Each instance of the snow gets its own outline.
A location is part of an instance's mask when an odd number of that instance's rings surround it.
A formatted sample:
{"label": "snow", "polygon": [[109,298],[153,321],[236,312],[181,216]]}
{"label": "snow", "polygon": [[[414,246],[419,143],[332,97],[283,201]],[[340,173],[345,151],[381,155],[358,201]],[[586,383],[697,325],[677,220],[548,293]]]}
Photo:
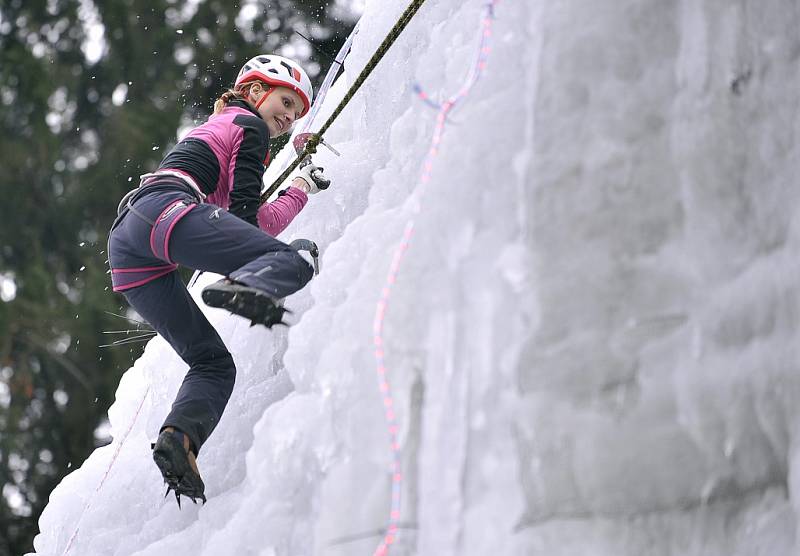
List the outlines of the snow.
{"label": "snow", "polygon": [[[437,102],[456,92],[468,73],[478,38],[483,2],[429,0],[326,136],[342,158],[321,149],[316,159],[333,181],[332,189],[315,197],[282,238],[313,237],[323,250],[322,274],[286,303],[296,313],[291,328],[266,332],[216,310],[206,310],[237,360],[237,384],[225,415],[198,458],[210,501],[202,507],[167,501],[148,449],[187,369],[162,340],[156,338],[122,380],[109,415],[114,443],[97,450],[53,491],[34,545],[38,554],[338,556],[373,553],[388,521],[391,453],[373,355],[372,322],[394,251],[410,218],[417,226],[387,307],[384,348],[400,431],[404,477],[399,536],[391,554],[484,556],[488,554],[742,556],[795,554],[800,474],[797,324],[800,205],[793,181],[800,159],[796,130],[800,128],[800,13],[790,0],[719,2],[635,0],[502,1],[498,6],[486,73],[451,117],[428,185],[420,186],[421,167],[435,124],[435,112],[409,92],[417,80]],[[352,81],[405,6],[368,0],[347,67]],[[329,111],[343,90],[339,86],[328,98]]]}

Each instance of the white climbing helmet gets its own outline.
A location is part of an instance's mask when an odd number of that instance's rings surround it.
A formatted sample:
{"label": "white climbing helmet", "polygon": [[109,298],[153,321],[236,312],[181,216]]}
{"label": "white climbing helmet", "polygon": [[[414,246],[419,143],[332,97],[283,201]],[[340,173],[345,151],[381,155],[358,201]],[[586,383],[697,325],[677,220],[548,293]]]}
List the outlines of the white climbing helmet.
{"label": "white climbing helmet", "polygon": [[235,86],[255,80],[263,81],[269,85],[287,87],[295,91],[301,98],[305,108],[300,116],[307,114],[313,99],[313,91],[310,79],[303,69],[295,62],[287,58],[275,55],[260,55],[251,59],[241,68],[235,82]]}

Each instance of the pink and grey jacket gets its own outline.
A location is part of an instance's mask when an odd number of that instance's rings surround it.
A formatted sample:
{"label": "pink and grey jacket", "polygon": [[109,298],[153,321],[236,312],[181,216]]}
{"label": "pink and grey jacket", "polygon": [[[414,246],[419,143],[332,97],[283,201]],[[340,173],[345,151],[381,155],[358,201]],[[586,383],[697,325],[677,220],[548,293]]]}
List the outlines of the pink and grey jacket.
{"label": "pink and grey jacket", "polygon": [[217,205],[274,236],[283,231],[308,201],[307,194],[296,188],[289,188],[274,201],[259,206],[263,175],[269,160],[269,133],[266,123],[245,101],[235,100],[229,103],[220,114],[213,115],[203,124],[189,132],[163,159],[156,174],[160,171],[168,170],[189,176],[206,196],[207,202]]}

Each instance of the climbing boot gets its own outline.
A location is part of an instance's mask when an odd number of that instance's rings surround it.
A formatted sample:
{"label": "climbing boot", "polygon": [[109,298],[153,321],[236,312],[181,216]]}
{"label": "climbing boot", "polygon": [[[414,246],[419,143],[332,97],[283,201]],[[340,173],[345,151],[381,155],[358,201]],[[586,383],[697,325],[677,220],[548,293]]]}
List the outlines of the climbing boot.
{"label": "climbing boot", "polygon": [[180,495],[188,496],[196,505],[198,498],[205,504],[204,485],[198,470],[194,453],[191,449],[191,441],[185,433],[168,426],[160,433],[156,442],[151,445],[153,458],[161,473],[167,486],[165,497],[173,490],[180,509],[181,504]]}
{"label": "climbing boot", "polygon": [[251,326],[261,324],[269,328],[277,324],[285,324],[282,319],[284,314],[288,312],[282,305],[284,300],[276,299],[257,289],[228,279],[223,279],[206,287],[202,293],[202,298],[206,305],[218,308],[223,308],[235,314],[251,320]]}

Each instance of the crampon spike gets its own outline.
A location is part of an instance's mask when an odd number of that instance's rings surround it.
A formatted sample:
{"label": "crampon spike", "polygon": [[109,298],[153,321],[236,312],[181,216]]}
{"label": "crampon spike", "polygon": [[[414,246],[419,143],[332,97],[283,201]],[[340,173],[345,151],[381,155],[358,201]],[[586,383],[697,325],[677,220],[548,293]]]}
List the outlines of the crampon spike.
{"label": "crampon spike", "polygon": [[163,478],[167,485],[166,498],[170,491],[174,492],[179,509],[182,509],[180,495],[189,496],[196,505],[195,498],[204,497],[204,486],[198,473],[192,469],[182,441],[187,438],[184,433],[178,433],[166,431],[161,432],[153,453],[153,459],[160,470]]}
{"label": "crampon spike", "polygon": [[261,324],[268,328],[282,322],[282,317],[287,311],[281,306],[281,301],[270,297],[262,291],[227,279],[223,279],[206,287],[203,291],[202,298],[206,305],[218,308],[223,308],[233,313],[248,319],[252,325]]}

